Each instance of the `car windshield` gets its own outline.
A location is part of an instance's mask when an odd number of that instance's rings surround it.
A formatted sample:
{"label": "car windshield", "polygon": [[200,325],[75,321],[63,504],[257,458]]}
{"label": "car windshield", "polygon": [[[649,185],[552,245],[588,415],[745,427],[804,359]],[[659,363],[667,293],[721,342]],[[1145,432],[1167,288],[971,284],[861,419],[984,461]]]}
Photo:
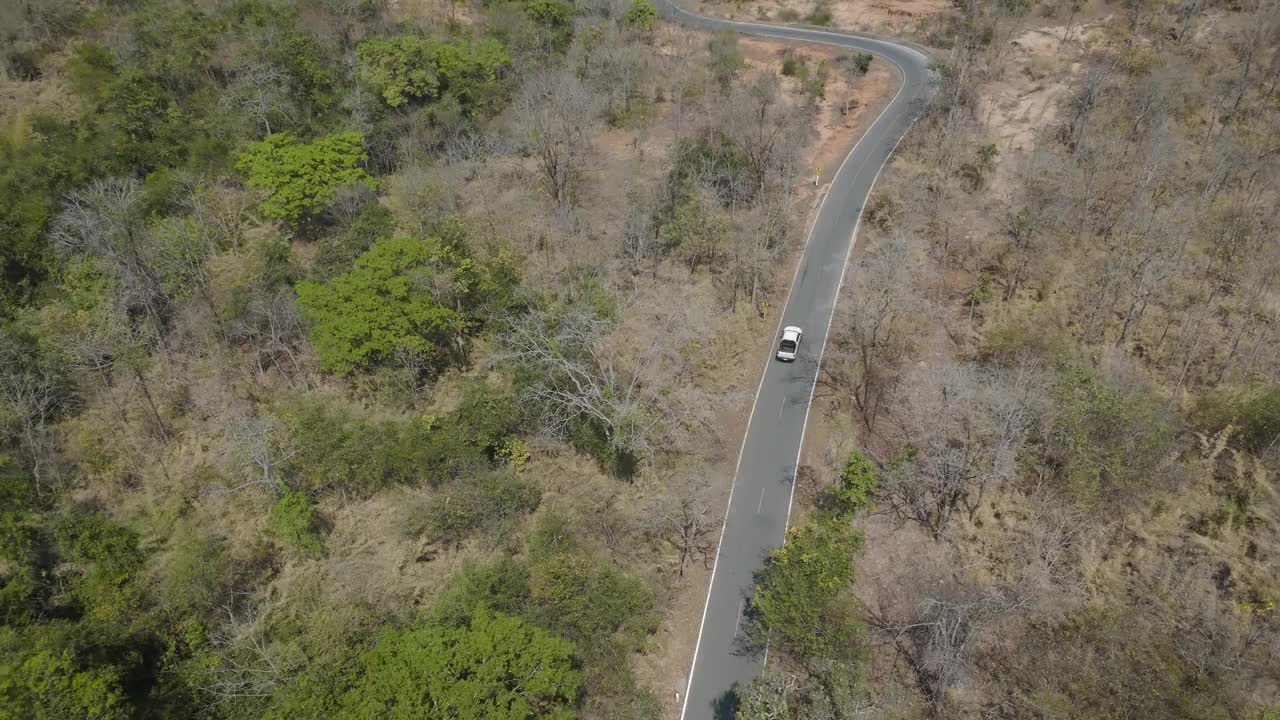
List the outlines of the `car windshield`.
{"label": "car windshield", "polygon": [[781,342],[780,347],[781,350],[790,352],[796,350],[796,344],[794,340],[786,339]]}

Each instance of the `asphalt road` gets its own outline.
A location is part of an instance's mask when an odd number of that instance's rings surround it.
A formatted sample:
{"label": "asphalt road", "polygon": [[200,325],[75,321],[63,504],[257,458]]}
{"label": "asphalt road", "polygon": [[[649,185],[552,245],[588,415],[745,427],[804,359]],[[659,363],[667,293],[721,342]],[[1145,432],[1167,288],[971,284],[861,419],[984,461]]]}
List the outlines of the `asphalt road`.
{"label": "asphalt road", "polygon": [[739,701],[739,693],[767,661],[767,648],[752,647],[745,636],[745,619],[754,576],[771,550],[781,545],[787,528],[797,464],[818,371],[835,304],[864,204],[880,171],[921,110],[929,88],[928,58],[912,46],[886,38],[841,32],[720,20],[688,12],[666,1],[661,8],[665,16],[704,29],[732,28],[740,33],[798,42],[833,45],[873,54],[897,67],[903,80],[900,90],[838,168],[808,237],[779,326],[797,325],[805,331],[795,363],[775,362],[771,349],[762,377],[739,458],[682,709],[683,720],[732,720]]}

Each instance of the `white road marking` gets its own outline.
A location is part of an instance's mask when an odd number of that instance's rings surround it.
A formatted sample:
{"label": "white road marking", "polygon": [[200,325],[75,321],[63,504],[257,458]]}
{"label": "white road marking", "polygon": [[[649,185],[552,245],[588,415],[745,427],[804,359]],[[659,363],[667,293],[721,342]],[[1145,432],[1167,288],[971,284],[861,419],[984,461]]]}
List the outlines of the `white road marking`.
{"label": "white road marking", "polygon": [[764,496],[765,492],[765,488],[762,486],[761,491],[757,510],[757,514],[761,513]]}

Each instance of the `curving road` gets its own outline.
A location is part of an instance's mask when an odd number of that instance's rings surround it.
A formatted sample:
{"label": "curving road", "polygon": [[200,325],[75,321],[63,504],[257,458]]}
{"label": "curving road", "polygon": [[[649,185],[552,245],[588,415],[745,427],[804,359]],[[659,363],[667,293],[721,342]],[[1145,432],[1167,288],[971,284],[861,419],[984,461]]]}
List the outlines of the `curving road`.
{"label": "curving road", "polygon": [[721,20],[688,12],[665,0],[661,6],[665,16],[704,29],[730,28],[741,33],[796,42],[828,44],[871,53],[897,67],[903,80],[899,91],[851,151],[833,177],[806,242],[779,326],[796,324],[806,331],[795,363],[774,362],[771,349],[751,413],[736,470],[681,713],[682,720],[732,720],[739,701],[738,695],[767,660],[767,649],[751,648],[746,638],[743,617],[753,586],[753,574],[761,567],[769,551],[783,544],[801,446],[819,367],[836,300],[864,204],[882,168],[920,112],[929,87],[928,58],[911,44],[862,34]]}

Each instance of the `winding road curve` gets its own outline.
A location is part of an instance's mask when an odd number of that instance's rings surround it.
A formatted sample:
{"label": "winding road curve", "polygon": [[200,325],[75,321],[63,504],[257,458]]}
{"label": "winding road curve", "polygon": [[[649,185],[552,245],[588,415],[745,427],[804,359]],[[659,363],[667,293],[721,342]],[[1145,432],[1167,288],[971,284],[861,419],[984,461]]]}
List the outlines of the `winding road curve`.
{"label": "winding road curve", "polygon": [[762,653],[747,642],[743,618],[753,586],[753,577],[771,550],[781,545],[787,528],[800,451],[819,368],[836,301],[866,199],[883,166],[920,113],[929,88],[928,58],[913,45],[877,36],[718,19],[691,13],[666,0],[661,5],[664,16],[696,27],[713,30],[728,27],[740,33],[795,42],[834,45],[873,54],[897,67],[902,80],[901,88],[841,164],[831,182],[809,234],[779,326],[798,325],[806,331],[795,363],[774,362],[771,350],[758,388],[736,470],[681,713],[682,720],[732,720],[739,701],[738,695],[767,660],[767,648]]}

